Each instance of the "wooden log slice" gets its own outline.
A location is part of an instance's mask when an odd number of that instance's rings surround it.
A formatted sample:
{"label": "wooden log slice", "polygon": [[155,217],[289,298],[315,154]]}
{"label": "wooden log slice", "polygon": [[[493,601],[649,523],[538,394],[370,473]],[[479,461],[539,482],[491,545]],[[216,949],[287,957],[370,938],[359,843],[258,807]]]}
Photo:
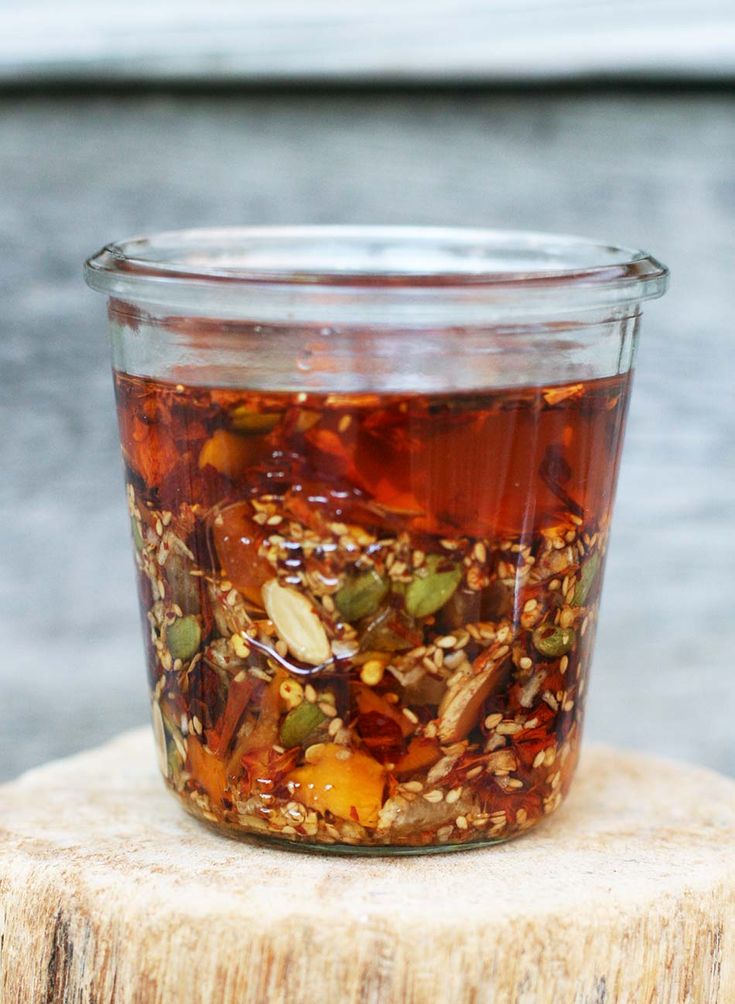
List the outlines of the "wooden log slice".
{"label": "wooden log slice", "polygon": [[735,783],[708,771],[609,748],[586,748],[570,799],[554,818],[513,843],[455,854],[409,858],[349,858],[298,853],[222,838],[185,814],[162,787],[148,730],[139,730],[96,750],[45,766],[0,789],[0,1002],[7,1004],[391,1004],[732,1004],[735,1000]]}

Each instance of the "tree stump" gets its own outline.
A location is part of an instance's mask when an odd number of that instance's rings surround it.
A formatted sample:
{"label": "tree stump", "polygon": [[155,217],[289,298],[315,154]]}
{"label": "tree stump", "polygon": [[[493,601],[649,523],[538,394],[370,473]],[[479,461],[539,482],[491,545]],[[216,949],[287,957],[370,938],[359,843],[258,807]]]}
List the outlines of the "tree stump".
{"label": "tree stump", "polygon": [[570,799],[554,818],[513,843],[460,853],[409,858],[348,858],[291,852],[223,838],[187,816],[162,787],[148,730],[139,730],[91,752],[45,766],[0,789],[0,1002],[7,1004],[435,1004],[731,1004],[735,1001],[735,782],[707,771],[608,748],[586,748]]}

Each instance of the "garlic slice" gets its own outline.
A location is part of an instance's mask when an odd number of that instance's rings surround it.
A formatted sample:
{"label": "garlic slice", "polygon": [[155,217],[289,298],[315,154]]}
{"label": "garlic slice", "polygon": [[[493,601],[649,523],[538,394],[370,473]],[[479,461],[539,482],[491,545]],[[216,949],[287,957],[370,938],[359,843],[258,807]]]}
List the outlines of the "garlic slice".
{"label": "garlic slice", "polygon": [[290,587],[281,585],[275,578],[264,584],[262,588],[262,599],[267,613],[281,639],[295,658],[311,665],[319,665],[331,659],[332,653],[326,632],[313,606],[307,597]]}

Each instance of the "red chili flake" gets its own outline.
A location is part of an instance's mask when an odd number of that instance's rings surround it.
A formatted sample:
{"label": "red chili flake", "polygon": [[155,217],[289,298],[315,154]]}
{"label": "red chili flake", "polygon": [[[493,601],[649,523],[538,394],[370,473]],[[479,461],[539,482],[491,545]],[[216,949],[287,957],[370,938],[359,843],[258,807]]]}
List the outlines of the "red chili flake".
{"label": "red chili flake", "polygon": [[356,722],[356,728],[364,744],[372,756],[381,763],[390,762],[394,763],[401,757],[403,750],[403,736],[399,725],[392,719],[376,711],[371,711],[357,715]]}

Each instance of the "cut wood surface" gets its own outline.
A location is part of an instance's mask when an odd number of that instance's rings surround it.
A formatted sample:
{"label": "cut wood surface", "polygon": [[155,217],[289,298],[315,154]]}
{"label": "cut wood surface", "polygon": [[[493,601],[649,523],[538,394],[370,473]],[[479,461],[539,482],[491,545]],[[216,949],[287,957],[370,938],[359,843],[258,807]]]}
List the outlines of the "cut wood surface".
{"label": "cut wood surface", "polygon": [[570,799],[555,817],[514,843],[461,853],[410,858],[352,858],[298,853],[225,839],[188,817],[162,787],[148,730],[138,730],[96,750],[39,768],[0,789],[0,1001],[4,1004],[199,1004],[594,1004],[731,1004],[735,999],[735,782],[704,770],[608,748],[586,748]]}

